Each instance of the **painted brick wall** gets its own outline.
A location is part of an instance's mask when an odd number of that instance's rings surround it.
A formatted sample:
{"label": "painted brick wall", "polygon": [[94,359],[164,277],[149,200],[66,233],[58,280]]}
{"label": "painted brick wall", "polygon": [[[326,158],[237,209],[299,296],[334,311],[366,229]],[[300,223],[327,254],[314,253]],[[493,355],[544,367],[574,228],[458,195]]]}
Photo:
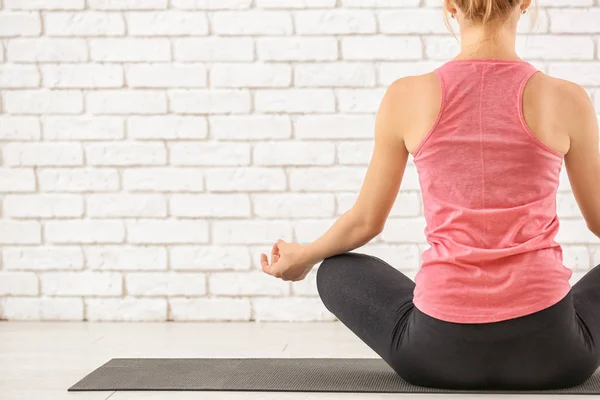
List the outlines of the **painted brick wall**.
{"label": "painted brick wall", "polygon": [[[278,238],[306,242],[314,239],[353,204],[371,154],[374,114],[387,85],[400,76],[428,71],[457,53],[457,44],[444,27],[438,0],[2,0],[0,14],[0,187],[1,219],[0,318],[9,320],[174,321],[308,321],[333,319],[317,297],[314,274],[298,284],[279,281],[260,272],[258,257]],[[592,0],[542,0],[537,25],[532,31],[526,17],[520,30],[519,53],[546,72],[585,85],[600,111],[600,2]],[[424,246],[422,206],[416,173],[411,161],[396,205],[384,232],[361,251],[382,257],[413,278]],[[600,242],[587,230],[564,174],[558,200],[565,264],[576,270],[574,281],[600,260]]]}

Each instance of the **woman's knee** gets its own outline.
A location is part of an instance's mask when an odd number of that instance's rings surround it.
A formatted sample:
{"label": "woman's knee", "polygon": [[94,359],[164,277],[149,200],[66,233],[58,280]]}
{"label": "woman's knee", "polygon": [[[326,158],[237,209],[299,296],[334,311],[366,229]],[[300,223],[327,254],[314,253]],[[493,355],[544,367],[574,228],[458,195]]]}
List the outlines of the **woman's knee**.
{"label": "woman's knee", "polygon": [[317,270],[316,278],[317,290],[320,297],[326,303],[334,292],[333,289],[340,287],[340,283],[345,274],[343,271],[348,264],[348,259],[352,257],[351,253],[342,253],[342,254],[331,256],[322,261]]}

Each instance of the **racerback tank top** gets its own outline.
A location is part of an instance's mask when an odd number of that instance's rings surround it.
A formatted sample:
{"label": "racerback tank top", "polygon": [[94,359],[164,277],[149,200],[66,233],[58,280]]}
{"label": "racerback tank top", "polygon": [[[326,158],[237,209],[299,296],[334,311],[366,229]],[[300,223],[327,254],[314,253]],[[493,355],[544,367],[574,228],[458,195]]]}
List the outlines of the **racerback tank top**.
{"label": "racerback tank top", "polygon": [[562,247],[554,240],[560,226],[556,211],[556,197],[564,155],[540,142],[527,126],[523,114],[523,89],[537,69],[525,61],[475,59],[450,61],[435,70],[442,90],[441,107],[433,127],[413,152],[422,191],[426,223],[425,234],[430,247],[423,252],[421,266],[415,280],[414,303],[419,310],[437,319],[458,323],[487,323],[510,319],[540,311],[560,301],[569,291],[572,271],[563,265]]}

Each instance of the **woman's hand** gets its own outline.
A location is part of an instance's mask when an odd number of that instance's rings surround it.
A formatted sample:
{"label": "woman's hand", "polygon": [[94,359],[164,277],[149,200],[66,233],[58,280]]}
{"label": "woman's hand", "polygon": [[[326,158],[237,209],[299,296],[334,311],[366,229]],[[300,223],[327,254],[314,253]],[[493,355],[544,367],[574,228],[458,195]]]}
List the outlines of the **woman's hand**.
{"label": "woman's hand", "polygon": [[263,271],[268,274],[286,281],[299,281],[305,278],[315,265],[307,261],[306,256],[305,247],[296,243],[288,243],[280,239],[272,246],[271,261],[270,265],[266,253],[261,253],[261,263]]}

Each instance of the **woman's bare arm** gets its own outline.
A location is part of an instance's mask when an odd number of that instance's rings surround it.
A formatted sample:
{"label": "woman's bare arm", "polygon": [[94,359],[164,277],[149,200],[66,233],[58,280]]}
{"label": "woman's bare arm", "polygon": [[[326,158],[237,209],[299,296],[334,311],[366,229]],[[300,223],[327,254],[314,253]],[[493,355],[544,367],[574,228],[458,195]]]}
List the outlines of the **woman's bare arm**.
{"label": "woman's bare arm", "polygon": [[329,230],[316,240],[305,247],[306,259],[311,263],[317,263],[328,257],[356,249],[367,243],[382,232],[389,214],[398,194],[406,166],[409,154],[404,144],[402,130],[402,108],[401,101],[406,98],[406,87],[405,78],[397,81],[388,88],[378,110],[375,127],[375,146],[361,190],[352,208],[339,217]]}
{"label": "woman's bare arm", "polygon": [[568,121],[568,128],[570,140],[570,149],[565,158],[566,168],[573,193],[588,227],[596,236],[600,237],[600,156],[598,120],[593,105],[584,89],[572,83],[563,84],[561,100],[562,98],[561,117]]}

